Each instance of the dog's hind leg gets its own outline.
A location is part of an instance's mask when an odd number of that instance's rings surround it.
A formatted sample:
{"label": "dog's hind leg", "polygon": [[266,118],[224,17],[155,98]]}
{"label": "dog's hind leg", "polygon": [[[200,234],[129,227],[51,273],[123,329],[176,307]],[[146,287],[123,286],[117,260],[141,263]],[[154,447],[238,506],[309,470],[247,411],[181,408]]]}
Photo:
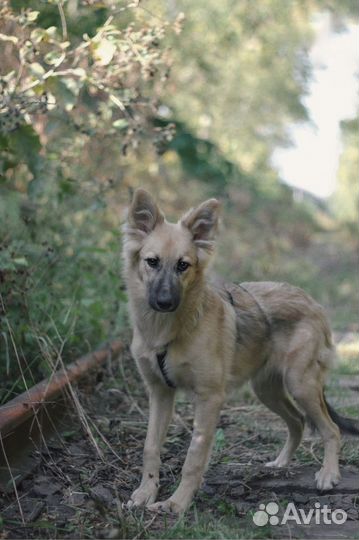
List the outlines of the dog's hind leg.
{"label": "dog's hind leg", "polygon": [[324,454],[323,467],[315,474],[318,489],[324,490],[328,490],[338,483],[340,479],[339,465],[340,439],[340,434],[338,426],[331,419],[324,401],[322,383],[321,385],[319,376],[318,379],[312,372],[311,377],[297,376],[294,368],[287,373],[288,386],[289,390],[295,399],[318,430],[323,440],[324,446]]}
{"label": "dog's hind leg", "polygon": [[323,440],[324,446],[324,455],[323,466],[316,475],[317,487],[322,490],[330,489],[339,482],[340,478],[339,468],[340,434],[338,426],[331,419],[324,401],[323,388],[327,371],[332,353],[329,349],[318,340],[318,333],[311,328],[303,326],[301,331],[297,332],[293,338],[287,356],[285,382],[288,391],[318,430]]}
{"label": "dog's hind leg", "polygon": [[302,438],[304,426],[304,419],[302,414],[294,404],[288,395],[285,388],[282,376],[276,373],[265,374],[265,372],[259,372],[252,381],[253,388],[258,398],[271,410],[281,417],[287,425],[288,431],[287,439],[285,444],[278,456],[275,460],[267,463],[266,466],[271,467],[286,467],[300,443]]}

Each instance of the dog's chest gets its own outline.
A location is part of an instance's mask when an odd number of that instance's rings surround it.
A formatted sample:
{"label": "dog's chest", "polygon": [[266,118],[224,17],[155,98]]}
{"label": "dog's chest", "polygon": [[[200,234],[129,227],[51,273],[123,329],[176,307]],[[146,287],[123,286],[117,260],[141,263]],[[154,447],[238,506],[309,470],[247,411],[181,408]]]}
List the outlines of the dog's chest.
{"label": "dog's chest", "polygon": [[183,352],[178,351],[175,346],[170,346],[160,355],[156,355],[157,364],[163,380],[168,386],[173,385],[173,387],[179,387],[193,389],[194,385],[194,381],[191,363],[188,358],[188,355]]}
{"label": "dog's chest", "polygon": [[191,363],[188,359],[188,355],[184,351],[180,351],[176,346],[169,344],[154,350],[142,349],[141,351],[132,349],[132,353],[138,363],[142,376],[150,383],[160,382],[164,385],[174,388],[184,388],[193,389],[194,385],[194,380]]}

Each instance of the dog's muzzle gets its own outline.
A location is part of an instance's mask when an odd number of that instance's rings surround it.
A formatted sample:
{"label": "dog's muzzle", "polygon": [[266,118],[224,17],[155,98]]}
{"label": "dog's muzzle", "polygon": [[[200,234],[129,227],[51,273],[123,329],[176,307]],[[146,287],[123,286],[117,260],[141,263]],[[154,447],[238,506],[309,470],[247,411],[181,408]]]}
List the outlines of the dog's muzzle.
{"label": "dog's muzzle", "polygon": [[178,308],[181,297],[181,286],[177,277],[170,272],[161,272],[158,276],[150,285],[149,290],[149,303],[152,309],[158,312],[173,312]]}
{"label": "dog's muzzle", "polygon": [[150,297],[149,302],[150,305],[153,310],[160,312],[172,312],[176,310],[179,304],[179,300],[164,296],[165,297],[159,297],[155,299],[154,299]]}

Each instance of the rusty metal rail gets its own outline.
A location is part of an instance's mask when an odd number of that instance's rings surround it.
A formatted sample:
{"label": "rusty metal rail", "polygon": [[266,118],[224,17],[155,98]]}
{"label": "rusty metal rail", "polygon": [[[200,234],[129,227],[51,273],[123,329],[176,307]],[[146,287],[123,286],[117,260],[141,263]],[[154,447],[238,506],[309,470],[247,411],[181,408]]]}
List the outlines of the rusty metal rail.
{"label": "rusty metal rail", "polygon": [[49,377],[0,407],[0,491],[8,491],[16,488],[15,486],[29,471],[35,464],[32,454],[34,449],[39,449],[45,440],[59,433],[64,419],[68,413],[68,404],[66,388],[93,370],[97,369],[108,360],[119,355],[123,348],[123,344],[120,340],[116,340],[111,343],[81,357],[64,368],[55,372]]}
{"label": "rusty metal rail", "polygon": [[65,369],[61,369],[48,378],[39,383],[7,403],[0,407],[0,434],[3,437],[12,430],[25,421],[47,402],[51,402],[55,400],[68,384],[74,383],[90,370],[99,366],[106,361],[109,357],[118,355],[123,348],[123,344],[119,339],[104,347],[93,352],[89,353],[70,364]]}

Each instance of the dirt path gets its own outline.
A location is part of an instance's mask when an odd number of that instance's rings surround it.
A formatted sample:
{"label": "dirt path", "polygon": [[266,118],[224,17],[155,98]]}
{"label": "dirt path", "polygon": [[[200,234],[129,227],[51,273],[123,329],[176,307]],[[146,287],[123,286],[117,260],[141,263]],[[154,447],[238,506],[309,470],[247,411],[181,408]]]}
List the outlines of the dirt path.
{"label": "dirt path", "polygon": [[[220,465],[211,469],[207,476],[205,490],[209,493],[215,493],[217,498],[224,499],[231,502],[236,508],[239,516],[245,516],[249,513],[254,513],[262,510],[257,521],[259,526],[269,525],[271,537],[276,538],[286,537],[299,538],[352,538],[356,537],[354,533],[359,532],[358,511],[356,504],[359,480],[359,470],[352,466],[342,467],[342,481],[338,488],[329,493],[321,494],[314,487],[314,474],[318,467],[311,465],[298,465],[284,471],[270,471],[260,468],[256,473],[252,471],[245,483],[243,470]],[[332,523],[328,514],[327,519],[330,523],[325,523],[322,513],[318,514],[319,523],[315,524],[315,513],[309,525],[301,524],[301,509],[308,516],[312,510],[324,508],[326,504],[330,509],[340,509],[345,511],[348,517],[344,524]],[[293,503],[293,511],[289,509],[289,521],[281,526],[288,503]],[[274,526],[270,526],[269,519],[274,516]],[[342,520],[341,514],[334,518]],[[265,511],[269,503],[269,514]],[[276,506],[272,508],[274,502]]]}
{"label": "dirt path", "polygon": [[[346,440],[342,454],[342,481],[338,488],[328,494],[320,494],[314,487],[314,476],[322,453],[320,440],[306,438],[290,468],[278,471],[266,469],[263,464],[275,455],[285,436],[284,426],[275,416],[258,404],[247,389],[229,403],[223,412],[217,432],[213,458],[202,489],[196,498],[195,506],[181,523],[181,529],[173,517],[154,516],[140,510],[134,512],[124,511],[120,505],[128,499],[140,477],[142,448],[146,427],[147,401],[131,360],[126,354],[121,361],[102,373],[94,393],[92,384],[83,384],[78,391],[83,410],[73,412],[71,421],[61,437],[56,437],[46,446],[38,447],[33,453],[33,469],[18,482],[18,498],[11,491],[0,494],[1,538],[154,538],[206,538],[210,529],[198,529],[202,516],[213,524],[211,538],[216,538],[216,523],[229,524],[221,538],[357,538],[359,530],[357,493],[359,484],[358,451],[357,440]],[[168,497],[178,477],[190,436],[192,406],[180,395],[177,410],[182,415],[175,417],[163,455],[160,497]],[[348,519],[341,525],[325,524],[321,515],[320,524],[298,525],[294,518],[281,525],[288,503],[293,503],[297,511],[309,512],[317,506],[345,510]],[[341,378],[341,388],[345,388],[345,400],[357,404],[357,394],[352,390],[353,378],[349,375]],[[253,515],[261,510],[257,524],[253,523]]]}

